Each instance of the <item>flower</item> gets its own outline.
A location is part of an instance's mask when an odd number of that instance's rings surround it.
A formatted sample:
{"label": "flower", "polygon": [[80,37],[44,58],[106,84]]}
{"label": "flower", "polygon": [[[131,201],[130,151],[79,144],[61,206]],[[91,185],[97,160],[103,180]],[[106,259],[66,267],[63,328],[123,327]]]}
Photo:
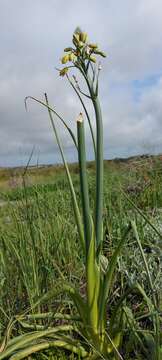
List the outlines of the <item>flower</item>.
{"label": "flower", "polygon": [[65,76],[68,71],[68,67],[64,67],[64,68],[60,70],[59,74],[61,75],[59,76]]}
{"label": "flower", "polygon": [[72,51],[69,55],[69,61],[75,61],[76,60],[76,56]]}
{"label": "flower", "polygon": [[94,49],[94,53],[97,55],[99,55],[103,57],[106,57],[106,54],[98,49]]}
{"label": "flower", "polygon": [[91,55],[89,58],[89,60],[95,63],[96,63],[96,58],[95,57]]}
{"label": "flower", "polygon": [[86,32],[80,32],[79,35],[80,41],[83,41],[81,42],[86,43],[88,36]]}
{"label": "flower", "polygon": [[69,52],[73,51],[73,48],[72,47],[68,47],[64,49],[64,52]]}
{"label": "flower", "polygon": [[96,44],[89,44],[89,46],[88,44],[89,48],[93,49],[93,50],[98,48],[98,45]]}
{"label": "flower", "polygon": [[62,64],[66,64],[69,60],[69,54],[67,54],[63,56],[61,60]]}

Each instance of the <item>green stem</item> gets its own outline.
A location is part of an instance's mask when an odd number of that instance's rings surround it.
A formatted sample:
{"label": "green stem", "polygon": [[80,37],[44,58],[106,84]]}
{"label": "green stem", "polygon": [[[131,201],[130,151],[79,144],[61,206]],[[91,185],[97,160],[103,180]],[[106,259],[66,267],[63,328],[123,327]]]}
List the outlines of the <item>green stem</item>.
{"label": "green stem", "polygon": [[67,78],[69,82],[73,88],[77,95],[82,105],[86,115],[88,122],[91,134],[93,145],[95,156],[96,159],[96,148],[94,134],[91,122],[90,117],[88,113],[87,109],[82,98],[76,88],[73,83],[70,79],[68,75],[66,75]]}
{"label": "green stem", "polygon": [[102,117],[100,105],[98,98],[92,98],[93,103],[95,111],[96,119],[96,143],[97,147],[96,162],[96,215],[95,213],[96,219],[96,242],[97,248],[101,246],[102,239],[103,223],[102,216],[103,218],[103,165],[103,132]]}
{"label": "green stem", "polygon": [[96,244],[98,249],[100,249],[102,241],[103,219],[102,221],[103,213],[103,177],[104,173],[103,160],[103,129],[102,116],[100,104],[99,100],[94,91],[93,83],[87,74],[85,74],[82,69],[82,73],[86,81],[90,93],[94,108],[95,112],[96,122],[96,199],[95,218],[96,240]]}
{"label": "green stem", "polygon": [[80,178],[81,194],[83,213],[84,233],[85,240],[86,244],[86,255],[88,254],[89,246],[91,238],[91,224],[90,209],[89,202],[88,183],[87,178],[86,163],[86,159],[85,140],[84,125],[82,116],[81,113],[77,121],[77,125],[78,143],[78,156],[80,172]]}

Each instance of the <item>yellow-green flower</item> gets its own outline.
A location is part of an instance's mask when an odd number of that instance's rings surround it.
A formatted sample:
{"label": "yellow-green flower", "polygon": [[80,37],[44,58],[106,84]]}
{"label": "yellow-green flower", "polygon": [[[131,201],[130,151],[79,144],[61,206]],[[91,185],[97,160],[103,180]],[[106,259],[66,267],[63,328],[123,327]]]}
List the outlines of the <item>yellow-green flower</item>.
{"label": "yellow-green flower", "polygon": [[91,43],[93,44],[88,44],[88,46],[92,49],[97,49],[98,47],[98,45],[96,44]]}
{"label": "yellow-green flower", "polygon": [[95,63],[96,63],[96,58],[95,57],[91,55],[89,58],[90,60],[91,61]]}
{"label": "yellow-green flower", "polygon": [[87,37],[87,33],[83,32],[79,32],[79,31],[73,34],[73,42],[76,47],[81,48],[85,46],[88,35]]}
{"label": "yellow-green flower", "polygon": [[106,57],[106,54],[98,49],[94,49],[94,53],[97,55],[99,55],[103,57]]}
{"label": "yellow-green flower", "polygon": [[64,52],[68,52],[73,51],[73,48],[72,47],[68,47],[64,49]]}
{"label": "yellow-green flower", "polygon": [[76,55],[75,54],[71,52],[69,55],[69,61],[74,61],[76,59]]}
{"label": "yellow-green flower", "polygon": [[73,42],[76,47],[78,46],[80,39],[79,38],[79,34],[78,33],[74,33],[73,36]]}
{"label": "yellow-green flower", "polygon": [[68,67],[64,67],[61,71],[60,69],[59,75],[60,73],[60,76],[65,76],[68,71]]}
{"label": "yellow-green flower", "polygon": [[69,60],[69,54],[67,54],[63,56],[61,60],[62,64],[66,64]]}
{"label": "yellow-green flower", "polygon": [[84,43],[86,43],[88,36],[86,32],[81,32],[79,35],[80,41]]}

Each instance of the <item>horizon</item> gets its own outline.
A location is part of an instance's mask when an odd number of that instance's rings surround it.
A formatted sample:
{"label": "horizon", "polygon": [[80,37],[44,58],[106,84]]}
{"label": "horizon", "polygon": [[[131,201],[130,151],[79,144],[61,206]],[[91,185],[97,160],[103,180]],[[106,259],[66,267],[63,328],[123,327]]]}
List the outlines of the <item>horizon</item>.
{"label": "horizon", "polygon": [[[63,167],[64,169],[64,165],[62,162],[50,163],[52,162],[46,163],[35,163],[30,162],[29,164],[27,163],[23,165],[7,166],[0,166],[0,170],[5,169],[12,169],[31,168],[52,167]],[[127,157],[123,156],[123,157],[104,158],[103,161],[105,162],[110,161],[125,161],[134,159],[138,158],[140,159],[145,158],[158,157],[162,157],[162,153],[152,154],[146,153],[142,153],[144,154],[135,154]],[[69,162],[68,160],[68,164],[71,165],[77,165],[78,163],[78,161],[73,161]],[[87,160],[86,162],[88,163],[92,163],[96,161],[93,158],[92,160]]]}

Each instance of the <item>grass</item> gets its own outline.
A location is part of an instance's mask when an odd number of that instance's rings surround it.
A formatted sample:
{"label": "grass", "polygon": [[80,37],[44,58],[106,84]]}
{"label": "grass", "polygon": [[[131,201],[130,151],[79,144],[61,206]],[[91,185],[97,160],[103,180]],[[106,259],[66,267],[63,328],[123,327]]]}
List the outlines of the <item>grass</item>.
{"label": "grass", "polygon": [[[66,280],[77,287],[84,296],[85,290],[84,268],[82,254],[75,224],[70,196],[62,167],[48,168],[29,169],[27,177],[30,185],[24,188],[19,186],[11,189],[9,179],[9,174],[3,170],[2,180],[6,182],[5,191],[1,191],[1,198],[7,202],[0,209],[0,289],[1,293],[0,304],[0,335],[4,334],[8,323],[13,317],[24,312],[28,307],[32,307],[39,298],[49,290],[58,290],[62,281]],[[149,157],[147,158],[135,158],[127,161],[105,162],[104,193],[104,254],[109,260],[121,237],[126,224],[131,220],[135,220],[142,246],[148,265],[155,292],[158,297],[159,308],[162,313],[161,240],[159,236],[146,222],[122,193],[121,188],[137,206],[162,233],[162,192],[161,188],[162,176],[162,166],[160,157]],[[113,285],[112,295],[109,303],[110,313],[131,284],[138,282],[145,290],[146,294],[150,297],[150,288],[146,271],[143,264],[141,252],[137,245],[135,235],[131,232],[119,257]],[[143,349],[139,347],[138,338],[140,331],[153,331],[152,317],[149,313],[147,301],[134,289],[125,302],[125,315],[131,319],[131,315],[126,309],[131,307],[134,318],[139,320],[140,329],[136,328],[137,338],[132,348],[130,332],[135,330],[131,324],[129,332],[125,332],[122,353],[125,359],[144,359]],[[60,294],[56,300],[53,295],[47,300],[36,306],[33,312],[71,313],[76,317],[76,310],[67,297]],[[73,358],[69,352],[57,351],[46,351],[39,355],[32,357],[42,359],[48,358],[55,359]],[[88,182],[90,186],[90,203],[93,210],[94,207],[94,189],[95,175],[93,163],[88,165]],[[37,325],[46,327],[54,324],[66,324],[66,320],[49,318],[45,320],[40,319]],[[78,200],[80,203],[78,169],[76,165],[71,165],[72,175],[75,185]],[[26,321],[13,325],[12,336],[23,333]],[[21,179],[21,169],[17,176]]]}

